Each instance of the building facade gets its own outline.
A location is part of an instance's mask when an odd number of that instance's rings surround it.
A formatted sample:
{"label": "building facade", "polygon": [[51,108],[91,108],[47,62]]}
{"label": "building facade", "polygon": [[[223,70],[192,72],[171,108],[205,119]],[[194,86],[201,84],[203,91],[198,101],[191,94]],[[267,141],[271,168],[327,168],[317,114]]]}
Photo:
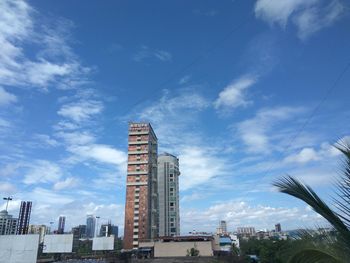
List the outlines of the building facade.
{"label": "building facade", "polygon": [[44,240],[44,237],[45,235],[50,233],[50,228],[45,225],[29,225],[28,228],[28,234],[39,234],[39,241],[41,244]]}
{"label": "building facade", "polygon": [[95,236],[95,232],[96,218],[92,215],[87,215],[86,226],[86,237],[89,238],[93,238]]}
{"label": "building facade", "polygon": [[164,153],[158,156],[158,174],[157,172],[158,179],[158,190],[159,226],[159,236],[175,236],[180,235],[180,227],[179,204],[179,177],[180,173],[179,168],[179,160],[177,157],[167,153]]}
{"label": "building facade", "polygon": [[20,207],[18,222],[17,227],[17,234],[19,235],[28,234],[28,228],[30,219],[32,203],[31,201],[22,201]]}
{"label": "building facade", "polygon": [[237,234],[247,236],[254,236],[256,233],[255,228],[253,227],[237,227]]}
{"label": "building facade", "polygon": [[65,218],[66,220],[65,216],[60,216],[59,218],[58,229],[57,233],[60,234],[64,234],[65,224]]}
{"label": "building facade", "polygon": [[125,213],[124,236],[124,249],[137,249],[140,240],[148,240],[157,237],[158,231],[158,213],[157,208],[158,204],[157,197],[157,138],[150,123],[129,123],[128,148],[128,160],[127,173],[126,196]]}
{"label": "building facade", "polygon": [[17,226],[18,220],[17,218],[13,218],[11,214],[10,216],[6,210],[2,210],[4,211],[0,211],[0,235],[15,235],[17,231]]}
{"label": "building facade", "polygon": [[226,235],[227,233],[227,225],[226,221],[222,220],[221,220],[217,229],[217,234],[220,235]]}

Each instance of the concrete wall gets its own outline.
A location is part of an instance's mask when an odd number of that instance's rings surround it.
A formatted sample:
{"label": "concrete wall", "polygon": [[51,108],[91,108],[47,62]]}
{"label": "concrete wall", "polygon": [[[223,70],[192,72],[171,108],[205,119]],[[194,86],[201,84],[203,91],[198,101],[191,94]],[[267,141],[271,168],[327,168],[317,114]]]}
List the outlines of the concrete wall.
{"label": "concrete wall", "polygon": [[154,257],[183,257],[187,256],[187,250],[190,250],[191,248],[195,248],[200,251],[199,252],[199,256],[213,256],[212,243],[211,241],[202,241],[198,242],[190,241],[188,242],[155,242],[154,247]]}

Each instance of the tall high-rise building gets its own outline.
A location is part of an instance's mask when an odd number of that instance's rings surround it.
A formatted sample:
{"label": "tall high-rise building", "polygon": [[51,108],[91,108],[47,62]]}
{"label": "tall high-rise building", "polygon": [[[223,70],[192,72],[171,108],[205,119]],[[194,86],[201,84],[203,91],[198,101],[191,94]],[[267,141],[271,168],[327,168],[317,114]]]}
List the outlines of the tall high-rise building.
{"label": "tall high-rise building", "polygon": [[18,221],[17,228],[17,234],[20,235],[28,234],[28,229],[31,211],[32,203],[31,201],[26,201],[28,202],[22,201],[21,204],[20,208]]}
{"label": "tall high-rise building", "polygon": [[65,222],[65,218],[66,220],[65,216],[60,216],[59,218],[58,229],[57,233],[60,234],[64,234]]}
{"label": "tall high-rise building", "polygon": [[17,228],[17,224],[18,220],[17,218],[13,218],[11,214],[10,216],[6,210],[2,210],[4,211],[0,211],[0,235],[12,235],[16,234]]}
{"label": "tall high-rise building", "polygon": [[89,238],[93,238],[95,235],[95,230],[96,220],[95,216],[91,215],[87,215],[86,226],[86,237]]}
{"label": "tall high-rise building", "polygon": [[158,156],[158,171],[157,175],[158,179],[158,197],[159,219],[159,236],[174,236],[180,234],[180,227],[179,204],[179,161],[177,157],[167,153],[164,153]]}
{"label": "tall high-rise building", "polygon": [[157,196],[157,138],[150,123],[129,123],[128,150],[128,164],[127,173],[126,196],[125,213],[124,236],[124,249],[133,249],[138,247],[139,240],[148,240],[157,237],[158,233],[157,220],[158,220],[157,205],[158,207]]}

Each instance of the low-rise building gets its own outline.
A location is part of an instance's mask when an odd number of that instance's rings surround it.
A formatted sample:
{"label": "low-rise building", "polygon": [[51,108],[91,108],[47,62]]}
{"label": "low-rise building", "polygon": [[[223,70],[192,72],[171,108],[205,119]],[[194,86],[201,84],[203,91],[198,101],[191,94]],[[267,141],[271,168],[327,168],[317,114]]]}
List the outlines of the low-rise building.
{"label": "low-rise building", "polygon": [[28,233],[31,234],[39,234],[39,241],[41,244],[44,240],[44,236],[47,234],[49,234],[50,230],[46,225],[29,225],[28,229]]}
{"label": "low-rise building", "polygon": [[139,242],[139,249],[149,249],[153,251],[153,255],[157,258],[168,257],[175,257],[198,256],[204,256],[206,257],[213,256],[213,236],[178,236],[176,237],[162,237],[155,241],[149,242]]}

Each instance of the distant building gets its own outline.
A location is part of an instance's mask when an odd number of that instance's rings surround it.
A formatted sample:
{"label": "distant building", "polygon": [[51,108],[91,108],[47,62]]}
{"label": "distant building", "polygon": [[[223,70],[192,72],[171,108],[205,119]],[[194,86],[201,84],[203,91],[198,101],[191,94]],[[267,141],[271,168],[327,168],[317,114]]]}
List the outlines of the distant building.
{"label": "distant building", "polygon": [[111,234],[115,236],[115,238],[118,238],[118,226],[112,225],[112,227]]}
{"label": "distant building", "polygon": [[10,216],[6,210],[2,210],[4,211],[0,211],[0,235],[12,235],[16,234],[17,230],[17,226],[18,220],[17,218],[13,218],[11,214]]}
{"label": "distant building", "polygon": [[280,231],[281,233],[281,224],[279,223],[278,222],[275,226],[275,232],[279,233]]}
{"label": "distant building", "polygon": [[159,225],[159,236],[173,236],[180,235],[180,224],[179,201],[179,177],[180,173],[179,168],[179,159],[175,156],[168,153],[163,153],[158,156],[158,171],[157,175],[158,179],[158,197],[159,219],[158,221]]}
{"label": "distant building", "polygon": [[20,235],[28,234],[28,228],[30,219],[32,203],[31,201],[22,201],[21,204],[20,208],[18,221],[17,228],[17,234]]}
{"label": "distant building", "polygon": [[246,235],[251,236],[255,235],[256,231],[255,233],[255,228],[253,227],[238,227],[237,230],[237,234],[242,235]]}
{"label": "distant building", "polygon": [[41,244],[44,240],[44,237],[45,235],[50,233],[50,228],[45,225],[29,225],[28,228],[28,234],[39,234],[39,241]]}
{"label": "distant building", "polygon": [[78,225],[80,226],[73,227],[71,231],[71,232],[73,235],[73,251],[76,252],[78,251],[79,246],[80,242],[79,240],[85,237],[86,237],[86,225]]}
{"label": "distant building", "polygon": [[219,227],[217,229],[217,234],[220,235],[226,235],[227,233],[227,226],[226,221],[222,220],[221,220],[219,224]]}
{"label": "distant building", "polygon": [[95,216],[91,215],[87,215],[86,226],[86,237],[89,238],[93,238],[95,235],[95,230],[96,220]]}
{"label": "distant building", "polygon": [[125,211],[124,232],[124,239],[123,243],[124,249],[129,250],[138,248],[139,240],[148,240],[156,238],[158,234],[158,222],[157,177],[157,138],[150,123],[129,123],[128,144],[128,159],[127,172],[126,195]]}
{"label": "distant building", "polygon": [[79,239],[81,238],[85,238],[86,236],[86,225],[78,225],[80,226],[73,227],[71,233],[72,231],[73,237],[73,238],[76,237]]}
{"label": "distant building", "polygon": [[114,235],[117,239],[118,235],[118,226],[115,226],[109,222],[107,224],[103,224],[101,225],[99,234],[101,237],[105,236],[110,237],[108,236]]}
{"label": "distant building", "polygon": [[65,218],[66,220],[65,216],[60,216],[59,219],[58,228],[57,233],[60,234],[64,234],[65,222]]}

